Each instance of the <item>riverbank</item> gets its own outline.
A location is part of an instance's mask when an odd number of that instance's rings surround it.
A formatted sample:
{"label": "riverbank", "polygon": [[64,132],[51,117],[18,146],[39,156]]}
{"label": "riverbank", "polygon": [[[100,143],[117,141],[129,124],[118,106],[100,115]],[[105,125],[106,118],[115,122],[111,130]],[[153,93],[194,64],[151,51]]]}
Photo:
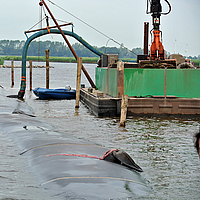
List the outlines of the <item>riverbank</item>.
{"label": "riverbank", "polygon": [[[75,58],[73,57],[49,57],[49,61],[52,62],[62,62],[71,63],[75,63],[77,62]],[[0,65],[3,65],[5,60],[21,61],[23,56],[0,56]],[[98,62],[99,58],[100,57],[82,57],[82,62],[85,63],[92,63],[96,64]],[[44,62],[46,61],[46,57],[44,56],[39,56],[41,57],[35,56],[27,56],[27,61],[31,60],[34,61],[40,62]],[[125,62],[132,62],[136,61],[136,59],[130,58],[119,58]],[[199,67],[200,65],[200,60],[192,59],[191,62],[192,64],[194,61],[194,66]]]}
{"label": "riverbank", "polygon": [[[49,61],[52,62],[62,62],[71,63],[75,63],[77,62],[75,58],[73,57],[49,57]],[[99,57],[83,57],[82,60],[83,63],[95,63],[96,65],[97,61],[98,63]],[[33,61],[44,62],[46,61],[46,57],[45,56],[41,57],[35,56],[27,56],[27,61],[31,60]],[[3,60],[9,60],[20,61],[22,60],[22,56],[1,56],[0,59]],[[135,61],[136,59],[129,58],[125,58],[121,60],[130,61]],[[0,62],[0,65],[2,65],[4,64]]]}
{"label": "riverbank", "polygon": [[[33,65],[32,68],[46,68],[46,66],[44,65]],[[10,68],[13,66],[9,65],[0,65],[0,68]],[[21,65],[15,65],[12,67],[17,68],[21,68]],[[30,68],[30,65],[29,65],[27,66],[26,67],[26,68]],[[50,66],[48,67],[52,68],[54,67]]]}
{"label": "riverbank", "polygon": [[[72,63],[76,63],[76,59],[73,57],[49,57],[49,61],[52,62],[63,62]],[[46,61],[46,57],[44,56],[39,57],[37,56],[27,56],[27,61],[31,60],[33,61],[44,62]],[[99,59],[99,57],[83,57],[83,63],[97,63],[97,62]],[[22,56],[2,56],[1,58],[4,60],[9,60],[20,61],[22,60]]]}

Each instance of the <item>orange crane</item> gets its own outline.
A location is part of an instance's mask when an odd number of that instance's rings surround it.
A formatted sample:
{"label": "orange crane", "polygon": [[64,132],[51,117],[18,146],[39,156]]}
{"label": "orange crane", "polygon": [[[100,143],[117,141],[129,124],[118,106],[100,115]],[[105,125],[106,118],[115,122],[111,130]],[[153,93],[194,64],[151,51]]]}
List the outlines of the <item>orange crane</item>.
{"label": "orange crane", "polygon": [[[151,15],[152,16],[153,28],[150,32],[151,34],[151,39],[152,37],[152,30],[153,32],[153,38],[150,50],[150,55],[148,56],[150,60],[164,60],[165,58],[165,53],[163,45],[161,41],[162,41],[162,31],[160,31],[160,19],[161,15],[166,15],[170,13],[171,11],[171,6],[168,0],[163,0],[168,4],[169,8],[169,11],[165,13],[162,13],[162,8],[160,0],[147,0],[147,9],[146,13]],[[150,5],[150,12],[149,9],[149,3]]]}

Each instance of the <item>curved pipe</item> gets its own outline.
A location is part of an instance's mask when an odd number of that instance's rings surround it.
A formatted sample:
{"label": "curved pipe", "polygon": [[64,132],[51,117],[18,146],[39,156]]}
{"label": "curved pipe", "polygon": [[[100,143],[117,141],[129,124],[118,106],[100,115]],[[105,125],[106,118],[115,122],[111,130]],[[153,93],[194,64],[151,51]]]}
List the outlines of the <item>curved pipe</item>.
{"label": "curved pipe", "polygon": [[169,8],[168,12],[164,13],[160,13],[163,15],[168,15],[171,11],[171,6],[168,0],[166,0],[164,1],[168,4]]}
{"label": "curved pipe", "polygon": [[[28,48],[31,42],[32,41],[37,38],[41,36],[49,34],[49,32],[46,28],[46,30],[43,30],[34,34],[28,38],[24,46],[22,54],[22,67],[21,80],[21,84],[20,91],[18,93],[18,98],[23,98],[24,94],[25,94],[26,84],[26,60]],[[99,56],[101,56],[103,53],[97,50],[85,41],[84,39],[73,32],[63,30],[64,34],[72,37],[79,41],[82,44],[87,48],[94,53]],[[50,33],[53,34],[61,34],[61,32],[59,30],[55,29],[50,29]]]}

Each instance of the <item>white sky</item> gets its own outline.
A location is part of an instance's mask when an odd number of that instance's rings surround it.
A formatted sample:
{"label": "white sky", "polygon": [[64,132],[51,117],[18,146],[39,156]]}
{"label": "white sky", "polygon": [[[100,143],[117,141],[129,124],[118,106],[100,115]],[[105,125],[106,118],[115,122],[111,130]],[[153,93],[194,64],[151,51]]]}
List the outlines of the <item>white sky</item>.
{"label": "white sky", "polygon": [[[146,0],[74,0],[52,0],[52,1],[97,29],[130,49],[138,47],[143,48],[143,33],[144,21],[150,21],[150,30],[152,27],[151,15],[146,15]],[[200,55],[200,0],[168,0],[172,7],[172,11],[169,15],[161,17],[161,29],[163,33],[163,43],[165,50],[171,53],[179,53],[185,56],[189,55],[196,56]],[[27,40],[23,32],[27,30],[40,20],[39,15],[40,11],[39,0],[9,0],[1,1],[0,23],[1,25],[0,36],[0,40],[6,39],[13,40]],[[45,1],[53,13],[55,18],[69,22],[73,22],[75,26],[74,31],[92,45],[100,47],[106,45],[108,39],[68,14],[53,5],[47,0]],[[41,37],[41,40],[63,41],[62,37],[57,35],[48,36]],[[167,5],[164,0],[161,0],[163,11],[167,11]],[[120,47],[111,41],[109,41],[108,46]],[[70,39],[69,40],[72,44],[77,41]],[[54,25],[52,21],[50,21],[50,25]],[[71,30],[69,27],[65,30]]]}

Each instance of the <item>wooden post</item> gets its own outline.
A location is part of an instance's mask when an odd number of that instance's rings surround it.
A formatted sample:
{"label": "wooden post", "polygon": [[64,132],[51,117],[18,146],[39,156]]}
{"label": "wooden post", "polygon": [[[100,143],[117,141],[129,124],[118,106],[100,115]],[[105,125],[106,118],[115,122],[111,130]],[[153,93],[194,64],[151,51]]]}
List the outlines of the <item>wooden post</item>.
{"label": "wooden post", "polygon": [[79,104],[80,94],[80,88],[81,74],[82,62],[82,58],[78,57],[77,62],[77,77],[76,92],[76,104],[75,108],[79,108]]}
{"label": "wooden post", "polygon": [[49,89],[49,51],[51,50],[47,49],[45,50],[46,56],[46,89]]}
{"label": "wooden post", "polygon": [[165,98],[166,100],[167,92],[167,68],[165,66]]}
{"label": "wooden post", "polygon": [[148,42],[149,28],[149,22],[144,22],[144,47],[143,54],[146,54],[147,56],[148,52]]}
{"label": "wooden post", "polygon": [[11,61],[11,79],[12,83],[11,87],[15,86],[14,85],[14,61]]}
{"label": "wooden post", "polygon": [[126,117],[127,113],[128,101],[128,95],[124,95],[122,96],[121,109],[121,114],[120,123],[120,127],[125,127]]}
{"label": "wooden post", "polygon": [[117,98],[121,98],[124,94],[124,63],[122,61],[118,61],[117,64]]}
{"label": "wooden post", "polygon": [[30,66],[29,70],[30,68],[30,91],[32,91],[32,61],[30,60],[29,62]]}

